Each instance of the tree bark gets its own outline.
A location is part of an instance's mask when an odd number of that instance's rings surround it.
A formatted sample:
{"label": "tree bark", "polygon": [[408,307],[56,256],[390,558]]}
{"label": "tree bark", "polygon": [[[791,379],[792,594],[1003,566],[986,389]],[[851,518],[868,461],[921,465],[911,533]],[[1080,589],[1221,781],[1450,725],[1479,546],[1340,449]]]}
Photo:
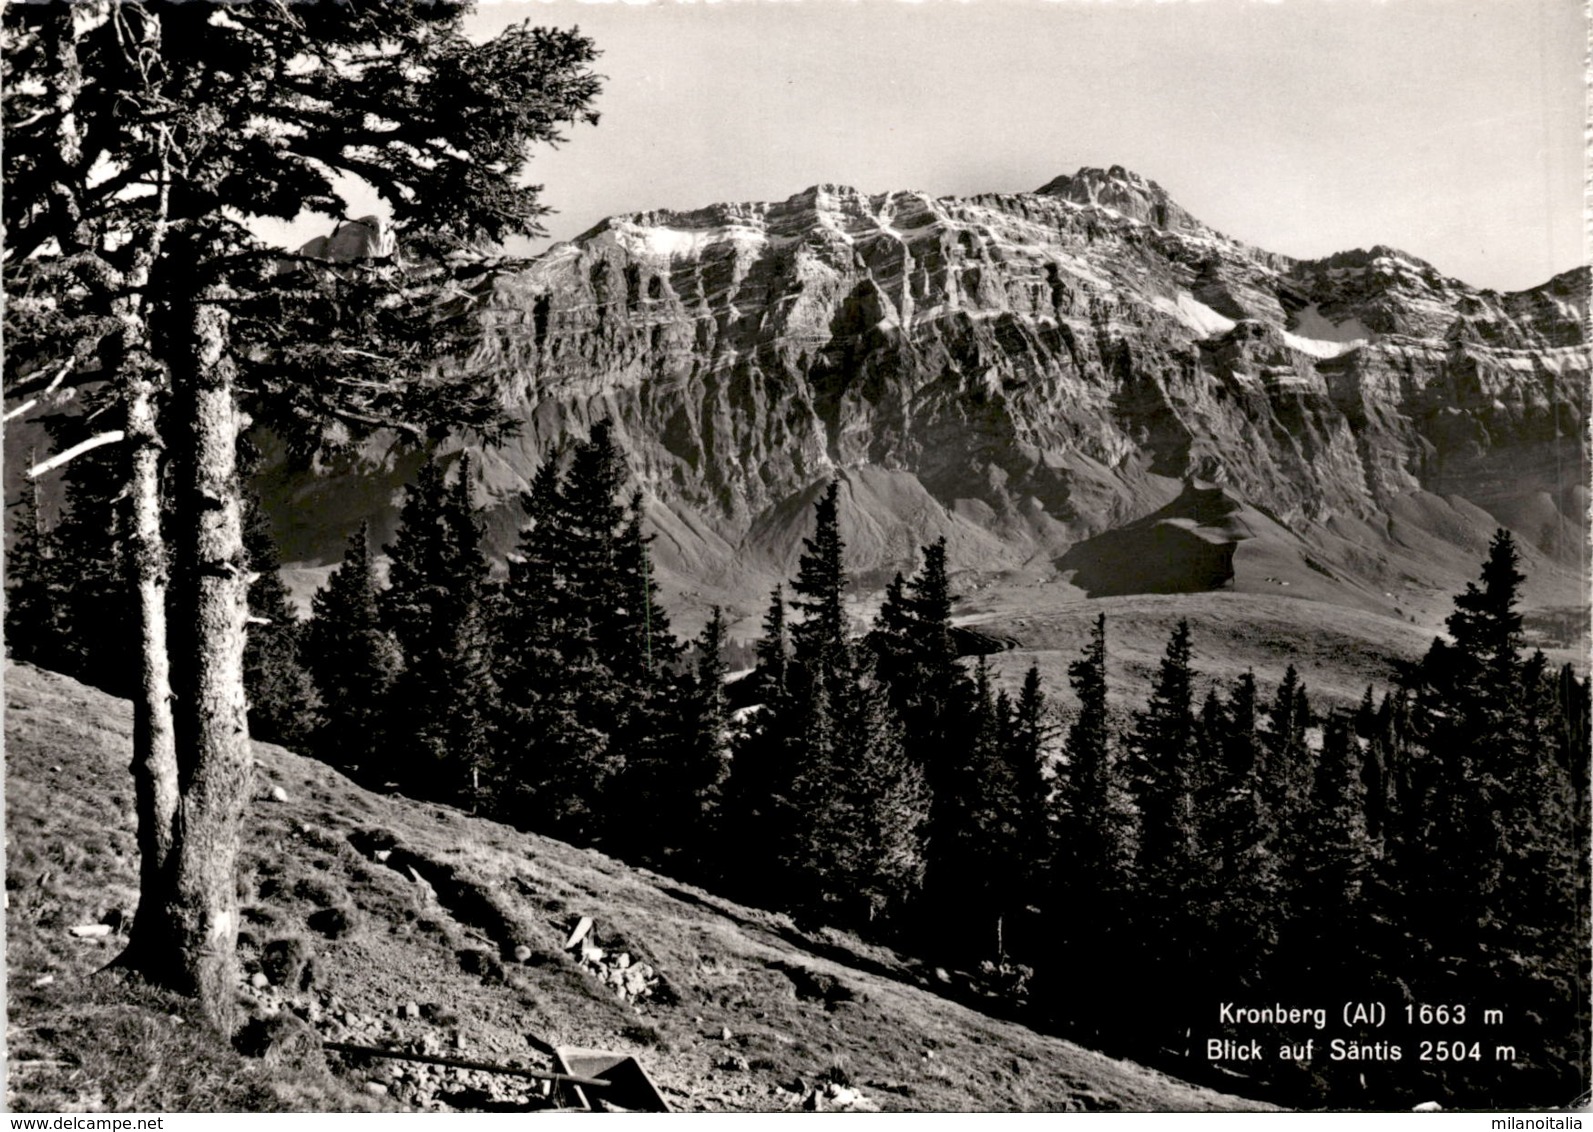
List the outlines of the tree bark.
{"label": "tree bark", "polygon": [[[164,453],[157,417],[156,396],[171,376],[152,354],[151,289],[170,223],[169,135],[157,134],[159,176],[147,244],[135,252],[110,311],[120,326],[106,358],[107,372],[120,376],[124,384],[125,440],[128,449],[130,507],[128,573],[137,604],[140,664],[139,689],[134,706],[134,747],[132,764],[140,857],[140,912],[149,912],[160,903],[151,897],[161,889],[173,841],[179,789],[168,617],[169,560],[162,527],[161,463]],[[163,934],[153,915],[136,915],[129,946],[119,962],[137,968],[141,949],[158,956],[164,946]],[[163,28],[158,17],[146,17],[141,26],[145,47],[158,46]]]}
{"label": "tree bark", "polygon": [[[160,445],[156,432],[153,400],[154,384],[141,374],[128,383],[126,417],[131,460],[130,492],[131,508],[129,570],[137,598],[140,663],[139,693],[134,702],[134,754],[132,766],[138,823],[141,891],[145,896],[158,889],[172,841],[178,794],[178,779],[167,626],[167,563],[160,525],[161,511],[159,476]],[[142,937],[143,916],[134,921],[134,946]]]}
{"label": "tree bark", "polygon": [[238,905],[234,876],[243,813],[248,800],[252,768],[243,677],[248,579],[236,458],[242,415],[236,402],[233,361],[227,354],[227,315],[218,305],[203,300],[175,313],[172,358],[173,415],[176,428],[173,457],[180,462],[172,639],[176,642],[177,798],[172,842],[156,885],[145,890],[139,918],[150,930],[136,956],[138,969],[158,983],[199,999],[205,1012],[225,1030],[232,1021]]}

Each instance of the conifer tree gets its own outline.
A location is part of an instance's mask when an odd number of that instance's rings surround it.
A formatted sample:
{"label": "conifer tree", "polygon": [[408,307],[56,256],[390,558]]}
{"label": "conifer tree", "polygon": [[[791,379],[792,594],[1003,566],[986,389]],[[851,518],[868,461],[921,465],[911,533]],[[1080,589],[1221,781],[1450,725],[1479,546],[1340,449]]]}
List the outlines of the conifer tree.
{"label": "conifer tree", "polygon": [[[574,33],[514,27],[482,43],[464,33],[467,5],[258,4],[231,7],[110,1],[90,5],[12,5],[5,10],[7,355],[21,351],[27,364],[7,367],[9,397],[103,382],[128,458],[127,592],[133,596],[134,773],[144,891],[124,962],[161,985],[197,997],[218,1022],[232,1012],[238,899],[231,867],[251,778],[243,668],[248,608],[236,446],[247,417],[266,421],[303,450],[346,441],[347,430],[392,426],[414,434],[470,422],[495,431],[505,422],[495,393],[439,377],[427,362],[459,339],[455,290],[476,248],[538,230],[538,190],[520,177],[531,146],[559,139],[563,124],[594,120],[593,44]],[[286,254],[258,235],[258,220],[351,215],[349,182],[381,198],[409,258],[335,267]],[[162,531],[162,463],[170,472],[171,523]]]}
{"label": "conifer tree", "polygon": [[[1185,1028],[1194,995],[1194,977],[1202,962],[1205,943],[1197,931],[1195,921],[1205,911],[1195,905],[1202,883],[1195,813],[1197,779],[1194,764],[1197,730],[1193,702],[1190,633],[1187,621],[1180,621],[1171,635],[1145,710],[1136,713],[1129,744],[1130,764],[1129,784],[1138,809],[1139,836],[1134,863],[1134,921],[1148,989],[1165,1007],[1164,1024],[1175,1031]],[[1146,1030],[1144,1041],[1160,1041],[1154,1031]]]}
{"label": "conifer tree", "polygon": [[454,565],[459,588],[451,610],[457,615],[450,652],[452,681],[459,693],[450,710],[457,728],[451,757],[462,783],[468,779],[469,785],[463,796],[474,812],[490,806],[494,787],[490,780],[497,722],[501,715],[497,680],[493,669],[494,623],[500,608],[499,584],[492,582],[485,547],[484,523],[475,509],[473,467],[467,452],[461,457],[446,517],[452,541]]}
{"label": "conifer tree", "polygon": [[[1106,618],[1099,614],[1089,642],[1067,671],[1079,708],[1065,738],[1066,763],[1059,775],[1056,796],[1058,818],[1057,847],[1049,907],[1067,958],[1060,968],[1111,973],[1127,970],[1129,878],[1133,855],[1133,820],[1118,746],[1108,704]],[[1041,990],[1053,1013],[1083,1032],[1100,1033],[1110,1030],[1114,1003],[1108,977],[1078,982],[1049,965],[1041,968]]]}
{"label": "conifer tree", "polygon": [[[838,481],[832,481],[815,505],[815,534],[807,539],[793,588],[802,620],[787,630],[778,591],[758,653],[766,673],[785,669],[785,693],[768,698],[753,741],[737,753],[736,799],[742,822],[755,810],[761,818],[758,834],[786,905],[807,915],[862,924],[893,918],[923,882],[923,827],[929,801],[921,770],[907,759],[899,721],[868,649],[857,656],[846,637],[844,547],[838,528]],[[794,645],[789,663],[782,660],[781,635],[788,630]],[[758,803],[753,792],[764,783],[770,789],[766,803]]]}
{"label": "conifer tree", "polygon": [[680,776],[683,791],[688,795],[686,848],[701,873],[702,859],[714,842],[722,816],[724,786],[728,778],[730,762],[730,712],[725,687],[727,668],[724,660],[725,626],[721,609],[717,605],[697,642],[697,658],[689,702],[688,744]]}
{"label": "conifer tree", "polygon": [[730,715],[724,680],[727,669],[723,657],[725,629],[722,613],[717,605],[696,644],[695,670],[681,681],[679,719],[654,742],[632,748],[621,781],[620,802],[615,809],[625,820],[616,824],[615,843],[637,858],[691,879],[716,879],[708,869],[724,820],[725,785],[730,771]]}
{"label": "conifer tree", "polygon": [[435,455],[424,463],[406,495],[395,540],[388,547],[389,585],[382,597],[383,618],[403,657],[403,669],[393,684],[390,708],[393,774],[415,795],[450,801],[480,802],[484,787],[480,780],[490,746],[495,687],[488,652],[484,607],[488,599],[488,564],[482,551],[480,521],[474,514],[469,456],[460,459],[456,484],[450,488],[441,462]]}
{"label": "conifer tree", "polygon": [[5,636],[7,651],[17,661],[57,668],[64,635],[64,602],[68,596],[60,584],[58,551],[52,533],[45,527],[41,513],[38,481],[33,479],[26,485],[15,523],[13,540],[6,554]]}
{"label": "conifer tree", "polygon": [[[1493,1076],[1474,1075],[1468,1086],[1496,1098],[1519,1098],[1585,1072],[1585,1050],[1564,1035],[1585,1033],[1587,919],[1569,910],[1588,890],[1572,878],[1575,834],[1562,801],[1570,792],[1553,740],[1560,701],[1541,656],[1520,659],[1522,618],[1517,608],[1522,577],[1512,536],[1500,529],[1493,539],[1478,582],[1466,585],[1447,623],[1451,641],[1436,640],[1414,674],[1409,765],[1399,777],[1397,854],[1400,922],[1407,967],[1416,968],[1418,992],[1493,997],[1510,1002],[1525,1036],[1543,1055]],[[1440,1069],[1448,1077],[1459,1076],[1459,1069]]]}
{"label": "conifer tree", "polygon": [[301,654],[303,629],[280,575],[280,560],[269,519],[253,490],[245,493],[244,540],[254,578],[249,587],[250,628],[244,655],[244,681],[249,700],[249,724],[251,737],[297,747],[308,743],[313,735],[317,708],[315,686]]}
{"label": "conifer tree", "polygon": [[1362,782],[1365,794],[1367,835],[1374,845],[1381,843],[1390,815],[1389,776],[1385,743],[1379,742],[1380,728],[1377,706],[1373,686],[1368,684],[1353,719],[1353,734],[1363,743]]}
{"label": "conifer tree", "polygon": [[1023,883],[1032,892],[1038,893],[1044,886],[1052,864],[1053,840],[1050,799],[1051,785],[1046,774],[1048,744],[1052,737],[1048,704],[1038,667],[1032,665],[1027,671],[1011,716],[1008,762],[1013,768],[1017,797],[1017,819]]}
{"label": "conifer tree", "polygon": [[1194,745],[1196,737],[1188,621],[1180,621],[1170,638],[1147,707],[1136,715],[1130,743],[1130,784],[1139,812],[1139,841],[1136,858],[1136,874],[1142,890],[1163,894],[1176,891],[1191,878],[1196,858]]}
{"label": "conifer tree", "polygon": [[1241,675],[1222,708],[1222,758],[1214,772],[1209,804],[1201,827],[1202,845],[1213,873],[1213,984],[1238,989],[1260,989],[1271,970],[1270,962],[1278,941],[1281,878],[1276,818],[1267,803],[1267,753],[1259,727],[1258,686],[1252,671]]}
{"label": "conifer tree", "polygon": [[888,692],[865,661],[856,676],[857,688],[846,720],[847,734],[839,767],[843,782],[850,779],[851,802],[841,813],[852,820],[842,829],[849,846],[847,902],[856,910],[847,918],[866,925],[894,919],[906,909],[922,887],[925,867],[924,834],[929,816],[929,793],[923,770],[905,751],[901,728],[890,703]]}
{"label": "conifer tree", "polygon": [[905,591],[906,581],[899,571],[886,587],[875,623],[867,637],[867,643],[874,655],[876,670],[891,689],[904,688],[911,682],[913,663],[912,617]]}
{"label": "conifer tree", "polygon": [[888,694],[866,665],[854,683],[838,685],[845,691],[839,702],[832,700],[826,679],[805,680],[796,701],[800,727],[790,736],[792,777],[787,792],[778,798],[777,827],[781,833],[780,887],[789,893],[785,902],[794,910],[827,922],[860,927],[890,919],[906,906],[923,881],[923,829],[928,816],[928,795],[921,770],[906,756]]}
{"label": "conifer tree", "polygon": [[1365,912],[1364,889],[1370,858],[1359,748],[1350,723],[1340,715],[1328,719],[1304,821],[1304,837],[1310,849],[1295,856],[1288,876],[1291,935],[1290,965],[1302,988],[1318,988],[1339,994],[1350,993],[1360,983],[1361,957],[1358,950],[1341,945],[1346,932],[1352,938],[1363,936]]}
{"label": "conifer tree", "polygon": [[1485,949],[1494,907],[1502,898],[1503,852],[1513,837],[1507,825],[1511,804],[1507,782],[1525,755],[1526,736],[1518,654],[1522,620],[1515,608],[1521,580],[1513,539],[1502,529],[1495,534],[1481,576],[1482,586],[1468,582],[1447,622],[1452,641],[1435,640],[1418,669],[1416,724],[1425,751],[1417,772],[1417,796],[1406,809],[1419,824],[1406,838],[1411,920],[1420,927],[1421,944],[1451,954],[1457,963],[1475,964]]}
{"label": "conifer tree", "polygon": [[[952,906],[971,883],[972,858],[963,849],[972,833],[969,819],[972,783],[991,748],[991,735],[979,733],[990,722],[990,712],[974,702],[974,691],[958,661],[951,633],[951,596],[944,539],[922,547],[923,564],[910,580],[896,579],[889,588],[868,642],[903,729],[907,752],[923,767],[931,798],[924,910],[928,917],[939,918],[944,907]],[[988,932],[978,932],[975,948],[988,951]]]}
{"label": "conifer tree", "polygon": [[1277,690],[1270,714],[1271,725],[1268,739],[1270,795],[1268,801],[1277,817],[1282,835],[1293,842],[1292,824],[1307,804],[1313,775],[1306,733],[1312,722],[1307,690],[1294,665],[1289,664]]}
{"label": "conifer tree", "polygon": [[[50,533],[52,572],[57,575],[55,624],[57,628],[47,654],[37,662],[118,696],[133,695],[138,665],[134,609],[127,577],[129,549],[127,504],[122,492],[124,468],[113,452],[97,450],[76,458],[65,470],[60,515]],[[66,421],[48,423],[58,444],[80,433]]]}
{"label": "conifer tree", "polygon": [[803,616],[791,629],[795,658],[801,663],[833,674],[849,667],[851,661],[843,599],[847,582],[843,560],[844,545],[839,534],[838,508],[839,478],[829,483],[815,505],[815,533],[804,540],[797,578],[792,582],[793,605]]}
{"label": "conifer tree", "polygon": [[540,469],[524,502],[528,520],[505,589],[505,625],[499,639],[504,714],[497,762],[505,783],[504,816],[579,841],[592,842],[614,831],[632,847],[640,818],[610,792],[629,761],[659,758],[679,736],[673,667],[679,649],[657,600],[637,494],[627,494],[625,455],[614,440],[611,421],[595,422],[588,437],[571,449],[568,473],[560,473],[553,457]]}
{"label": "conifer tree", "polygon": [[1067,765],[1058,785],[1062,829],[1059,835],[1059,876],[1071,899],[1104,900],[1121,891],[1131,854],[1130,817],[1125,808],[1124,779],[1120,773],[1119,757],[1108,708],[1106,658],[1106,618],[1100,613],[1083,654],[1069,665],[1069,678],[1080,708],[1066,736]]}
{"label": "conifer tree", "polygon": [[308,661],[321,703],[321,719],[314,738],[320,756],[335,765],[359,769],[364,776],[386,773],[389,744],[387,721],[390,688],[403,663],[398,648],[381,623],[377,582],[370,552],[368,523],[362,523],[347,545],[341,565],[331,573],[326,584],[312,597],[312,619],[308,627]]}
{"label": "conifer tree", "polygon": [[789,707],[792,723],[778,732],[782,748],[773,761],[780,772],[768,803],[767,824],[763,834],[771,847],[771,878],[783,895],[776,900],[792,910],[824,918],[845,895],[842,839],[848,824],[849,797],[840,770],[841,722],[837,719],[830,693],[832,682],[801,671]]}
{"label": "conifer tree", "polygon": [[1024,929],[1030,926],[1025,911],[1040,898],[1039,890],[1049,863],[1049,833],[1046,807],[1048,788],[1044,775],[1044,697],[1037,667],[1029,669],[1016,706],[1004,690],[992,696],[989,666],[982,656],[976,668],[963,800],[956,808],[960,826],[953,829],[955,852],[963,861],[965,885],[960,903],[965,922],[983,919],[984,924],[972,923],[975,955],[1004,965],[1010,954],[1024,950]]}
{"label": "conifer tree", "polygon": [[787,693],[787,671],[790,660],[790,643],[787,635],[783,586],[777,585],[772,593],[769,607],[762,626],[763,632],[756,645],[758,694],[766,702],[775,702]]}
{"label": "conifer tree", "polygon": [[[616,549],[616,584],[599,639],[620,707],[610,739],[623,758],[622,769],[633,763],[663,768],[700,742],[700,702],[690,674],[679,670],[681,650],[659,599],[659,588],[653,576],[649,548],[652,537],[643,533],[643,494],[633,491]],[[639,808],[639,795],[622,788],[609,806],[611,842],[650,856],[661,851],[659,832],[651,829],[650,813]],[[711,753],[698,751],[701,756],[684,796],[689,800],[695,790],[712,791],[713,799],[704,798],[717,817],[719,788],[709,783],[723,773]],[[701,819],[689,822],[694,837],[704,829]],[[671,834],[669,848],[680,853],[679,838]],[[722,646],[722,633],[714,645],[716,654]],[[695,840],[687,855],[697,852]]]}
{"label": "conifer tree", "polygon": [[736,739],[724,807],[725,843],[737,845],[739,852],[723,854],[719,874],[732,891],[754,897],[777,867],[778,818],[784,814],[782,800],[793,772],[788,760],[794,755],[794,732],[797,722],[793,698],[793,664],[786,625],[783,586],[775,586],[755,649],[757,661],[749,694],[756,709]]}
{"label": "conifer tree", "polygon": [[988,663],[982,655],[975,668],[974,689],[961,756],[947,772],[935,833],[940,840],[934,861],[935,896],[944,908],[954,899],[961,913],[937,941],[954,949],[967,948],[975,958],[1003,960],[1005,919],[1017,895],[1019,823],[1016,775],[1006,756],[1010,753],[1010,705],[998,700],[992,687]]}

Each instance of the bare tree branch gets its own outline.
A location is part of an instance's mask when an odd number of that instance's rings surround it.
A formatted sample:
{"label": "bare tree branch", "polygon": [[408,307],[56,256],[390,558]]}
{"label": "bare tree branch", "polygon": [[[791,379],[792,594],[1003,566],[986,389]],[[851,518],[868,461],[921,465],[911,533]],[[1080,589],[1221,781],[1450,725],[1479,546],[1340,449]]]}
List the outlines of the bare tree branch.
{"label": "bare tree branch", "polygon": [[105,445],[122,441],[125,435],[123,430],[118,429],[99,434],[68,449],[45,461],[35,465],[26,472],[28,478],[36,478],[64,465],[77,456],[91,450]]}

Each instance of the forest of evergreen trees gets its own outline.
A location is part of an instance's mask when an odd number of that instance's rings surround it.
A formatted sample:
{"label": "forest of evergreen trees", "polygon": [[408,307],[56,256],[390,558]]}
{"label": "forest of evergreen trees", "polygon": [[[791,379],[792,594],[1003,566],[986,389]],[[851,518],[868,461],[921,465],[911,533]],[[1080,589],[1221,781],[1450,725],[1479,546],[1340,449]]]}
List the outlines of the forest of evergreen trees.
{"label": "forest of evergreen trees", "polygon": [[[1587,1055],[1589,683],[1523,649],[1518,558],[1509,533],[1497,533],[1479,579],[1456,598],[1448,634],[1387,689],[1368,688],[1358,710],[1316,713],[1293,666],[1268,687],[1252,672],[1219,687],[1192,668],[1190,627],[1177,625],[1150,688],[1110,694],[1106,617],[1069,670],[1072,697],[1064,714],[1032,668],[1018,690],[997,689],[984,659],[959,658],[944,540],[925,548],[913,577],[896,576],[870,629],[854,636],[842,603],[848,586],[835,483],[820,493],[796,576],[771,594],[751,674],[727,685],[725,624],[717,609],[696,641],[681,643],[658,601],[639,497],[606,421],[543,465],[523,501],[527,522],[504,579],[489,570],[468,460],[428,462],[407,491],[394,541],[378,549],[362,526],[301,625],[288,601],[263,511],[249,515],[253,624],[247,660],[253,734],[311,752],[363,779],[605,851],[809,922],[855,930],[972,977],[1001,1009],[1090,1045],[1227,1089],[1294,1105],[1391,1107],[1427,1099],[1483,1107],[1565,1104],[1586,1087]],[[125,694],[131,644],[116,471],[94,453],[72,463],[60,520],[44,525],[35,494],[23,499],[9,561],[7,639],[11,655]],[[1388,1004],[1390,1025],[1331,1035],[1403,1046],[1402,1060],[1328,1060],[1316,1031],[1219,1024],[1219,1004],[1321,1006],[1373,1000]],[[1319,1039],[1311,1060],[1211,1065],[1206,1041],[1226,1037],[1277,1044]],[[1464,1006],[1462,1023],[1404,1028],[1404,1009]],[[1422,1040],[1446,1042],[1444,1059],[1422,1060]]]}

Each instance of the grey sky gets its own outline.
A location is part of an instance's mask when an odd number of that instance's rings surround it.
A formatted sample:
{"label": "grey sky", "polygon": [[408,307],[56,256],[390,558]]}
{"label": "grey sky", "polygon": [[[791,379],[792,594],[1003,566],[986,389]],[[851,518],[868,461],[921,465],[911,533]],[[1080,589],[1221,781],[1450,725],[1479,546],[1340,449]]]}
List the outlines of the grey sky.
{"label": "grey sky", "polygon": [[547,224],[553,238],[570,238],[612,213],[786,197],[819,182],[947,194],[1028,190],[1082,165],[1122,164],[1158,182],[1198,218],[1249,243],[1303,257],[1382,242],[1402,248],[1471,283],[1503,289],[1528,287],[1581,262],[1585,27],[1581,0],[1216,0],[1158,3],[1069,0],[744,0],[731,4],[538,2],[485,3],[474,19],[483,35],[516,20],[581,27],[603,50],[602,123],[574,130],[564,148],[540,153],[531,170],[557,214]]}

